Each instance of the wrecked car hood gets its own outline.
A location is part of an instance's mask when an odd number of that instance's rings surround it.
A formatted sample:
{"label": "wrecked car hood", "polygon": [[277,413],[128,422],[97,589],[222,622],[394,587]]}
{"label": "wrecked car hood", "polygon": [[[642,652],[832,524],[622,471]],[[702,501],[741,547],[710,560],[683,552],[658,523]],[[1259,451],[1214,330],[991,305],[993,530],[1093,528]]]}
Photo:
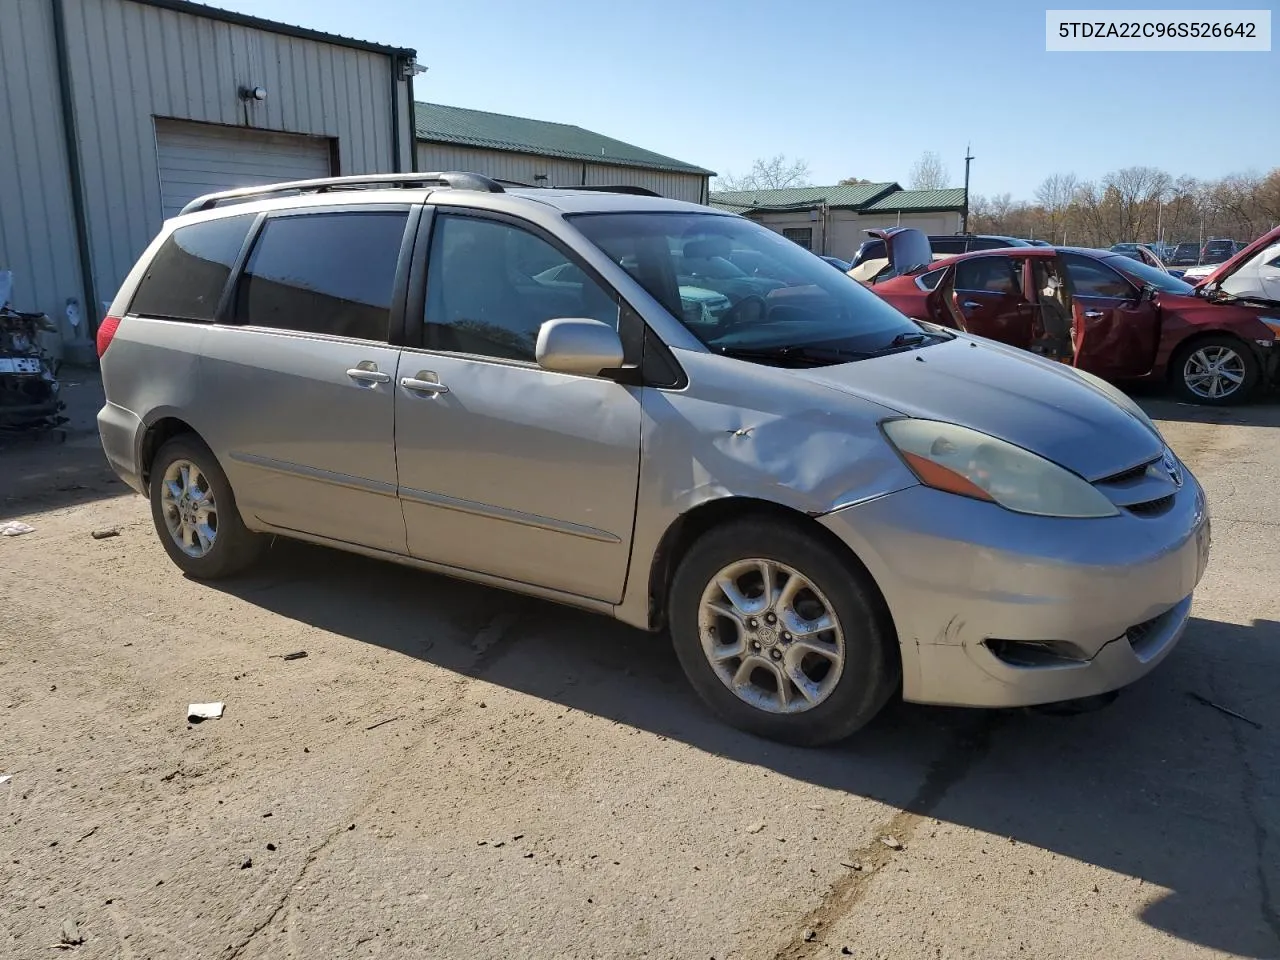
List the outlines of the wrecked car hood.
{"label": "wrecked car hood", "polygon": [[[1262,250],[1280,241],[1280,227],[1277,227],[1257,238],[1242,250],[1215,268],[1206,276],[1194,284],[1198,288],[1207,288],[1211,285],[1217,284],[1237,271],[1240,267],[1249,262]],[[1195,268],[1186,272],[1191,273]]]}
{"label": "wrecked car hood", "polygon": [[1123,471],[1160,455],[1164,445],[1148,428],[1066,367],[984,339],[960,336],[953,340],[911,351],[846,364],[789,371],[795,375],[834,388],[910,416],[947,421],[978,430],[1040,454],[1092,481]]}

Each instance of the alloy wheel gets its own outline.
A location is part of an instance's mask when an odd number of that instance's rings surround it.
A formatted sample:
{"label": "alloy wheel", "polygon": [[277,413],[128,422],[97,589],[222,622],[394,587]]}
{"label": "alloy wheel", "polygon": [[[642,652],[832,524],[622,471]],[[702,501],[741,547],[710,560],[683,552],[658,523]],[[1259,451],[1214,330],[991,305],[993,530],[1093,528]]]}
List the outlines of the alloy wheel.
{"label": "alloy wheel", "polygon": [[704,589],[699,606],[698,627],[703,652],[720,681],[740,699],[757,709],[776,714],[793,714],[810,710],[825,701],[839,683],[845,662],[845,635],[832,605],[817,587],[799,571],[775,561],[757,558],[738,561],[720,570]]}
{"label": "alloy wheel", "polygon": [[208,479],[196,464],[188,460],[179,459],[172,462],[166,469],[161,487],[161,509],[167,529],[173,540],[184,553],[193,558],[202,558],[212,550],[217,536],[218,522],[217,504]]}
{"label": "alloy wheel", "polygon": [[1240,389],[1246,378],[1246,367],[1244,358],[1231,347],[1215,344],[1198,348],[1188,355],[1183,368],[1183,378],[1188,390],[1197,396],[1206,399],[1223,399],[1230,396]]}

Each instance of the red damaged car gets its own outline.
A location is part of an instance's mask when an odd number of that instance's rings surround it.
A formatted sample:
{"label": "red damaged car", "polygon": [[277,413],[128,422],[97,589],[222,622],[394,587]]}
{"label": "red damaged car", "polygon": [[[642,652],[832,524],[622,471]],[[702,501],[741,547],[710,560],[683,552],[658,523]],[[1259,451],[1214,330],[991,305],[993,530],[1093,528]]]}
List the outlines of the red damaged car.
{"label": "red damaged car", "polygon": [[1008,247],[934,260],[926,235],[909,227],[867,231],[887,241],[890,265],[870,286],[872,290],[908,316],[1007,343],[1071,364],[1112,381],[1167,379],[1181,398],[1194,403],[1220,405],[1244,401],[1262,385],[1274,382],[1280,357],[1280,253],[1280,227],[1254,241],[1194,287],[1157,267],[1110,251],[1061,247]]}

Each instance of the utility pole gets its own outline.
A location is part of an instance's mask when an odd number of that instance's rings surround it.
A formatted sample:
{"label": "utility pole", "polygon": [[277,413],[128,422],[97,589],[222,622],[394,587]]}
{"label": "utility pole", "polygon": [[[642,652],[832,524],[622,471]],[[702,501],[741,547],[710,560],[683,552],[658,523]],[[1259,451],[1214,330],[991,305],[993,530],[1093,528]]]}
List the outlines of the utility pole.
{"label": "utility pole", "polygon": [[965,171],[964,194],[962,218],[962,233],[967,235],[969,232],[969,200],[970,166],[971,162],[974,158],[970,152],[971,144],[966,144]]}

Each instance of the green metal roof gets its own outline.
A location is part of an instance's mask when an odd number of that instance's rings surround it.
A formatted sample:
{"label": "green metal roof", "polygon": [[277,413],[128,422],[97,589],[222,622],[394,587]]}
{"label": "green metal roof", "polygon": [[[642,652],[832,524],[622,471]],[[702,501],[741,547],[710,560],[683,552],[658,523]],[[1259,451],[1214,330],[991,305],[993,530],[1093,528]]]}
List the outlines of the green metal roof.
{"label": "green metal roof", "polygon": [[890,212],[920,210],[962,210],[965,202],[965,192],[963,188],[941,190],[897,191],[881,198],[864,210],[868,212]]}
{"label": "green metal roof", "polygon": [[429,103],[417,102],[415,106],[415,132],[418,140],[576,160],[644,168],[671,172],[713,176],[714,172],[576,126]]}
{"label": "green metal roof", "polygon": [[714,192],[710,194],[710,205],[739,213],[747,210],[794,207],[806,208],[825,204],[830,207],[850,207],[862,209],[875,202],[881,197],[900,188],[897,183],[888,182],[843,186],[824,186],[730,192]]}

